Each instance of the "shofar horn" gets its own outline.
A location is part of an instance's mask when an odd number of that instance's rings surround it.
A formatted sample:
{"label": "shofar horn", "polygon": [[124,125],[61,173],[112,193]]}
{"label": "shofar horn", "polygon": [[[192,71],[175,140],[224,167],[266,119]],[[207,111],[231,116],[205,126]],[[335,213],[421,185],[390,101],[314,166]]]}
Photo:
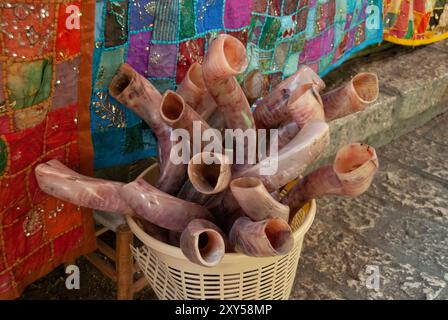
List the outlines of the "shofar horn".
{"label": "shofar horn", "polygon": [[174,129],[184,129],[188,131],[190,135],[190,139],[193,139],[193,126],[196,121],[200,126],[201,132],[209,128],[207,123],[192,107],[185,103],[184,99],[177,93],[167,89],[162,99],[160,110],[160,114],[163,121],[170,127]]}
{"label": "shofar horn", "polygon": [[241,85],[242,89],[248,100],[249,104],[254,103],[257,99],[262,97],[269,93],[269,83],[266,77],[258,70],[253,70],[248,73]]}
{"label": "shofar horn", "polygon": [[287,222],[280,218],[276,218],[255,222],[246,217],[243,217],[236,220],[231,229],[229,235],[229,241],[231,246],[235,251],[249,256],[262,257],[281,255],[287,254],[294,247],[294,239],[292,233],[292,231]]}
{"label": "shofar horn", "polygon": [[305,124],[311,121],[317,120],[321,121],[325,121],[325,115],[321,98],[317,89],[313,84],[307,84],[300,87],[292,93],[291,97],[288,101],[288,107],[289,113],[292,118],[298,126],[300,128],[304,127]]}
{"label": "shofar horn", "polygon": [[320,78],[312,69],[306,66],[303,66],[293,75],[284,80],[273,89],[272,92],[265,97],[260,101],[256,103],[256,108],[254,112],[254,117],[257,128],[259,129],[263,128],[267,129],[272,128],[277,128],[279,124],[285,120],[288,116],[287,105],[292,93],[298,89],[299,87],[307,84],[316,86],[317,91],[321,90],[326,86]]}
{"label": "shofar horn", "polygon": [[132,210],[120,196],[119,191],[124,184],[123,183],[110,181],[84,176],[70,169],[56,159],[38,165],[35,170],[35,173],[39,187],[46,193],[59,199],[76,205],[98,210],[123,214],[133,214]]}
{"label": "shofar horn", "polygon": [[377,156],[374,148],[365,144],[355,143],[344,146],[340,149],[337,154],[333,165],[325,166],[318,169],[309,174],[293,187],[282,201],[284,204],[288,204],[292,213],[295,212],[307,202],[312,199],[318,198],[329,195],[336,195],[357,196],[365,192],[370,186],[374,176],[379,167]]}
{"label": "shofar horn", "polygon": [[[317,159],[329,144],[329,126],[324,122],[315,121],[305,125],[301,131],[284,147],[278,153],[278,155],[272,155],[262,160],[261,162],[238,174],[238,176],[254,176],[260,178],[268,191],[273,192],[284,186],[289,182],[300,176],[306,169],[310,165]],[[263,172],[269,171],[268,168],[276,164],[278,169],[273,173],[269,173],[269,175],[263,175]]]}
{"label": "shofar horn", "polygon": [[253,177],[244,177],[233,180],[230,185],[231,190],[238,203],[248,217],[255,221],[263,220],[269,218],[279,217],[288,222],[289,218],[289,207],[275,200],[266,189],[260,179]]}
{"label": "shofar horn", "polygon": [[322,98],[327,121],[329,121],[343,117],[348,114],[360,111],[370,104],[377,100],[379,93],[379,84],[377,75],[373,73],[359,73],[349,82],[323,95]]}
{"label": "shofar horn", "polygon": [[161,94],[157,90],[149,81],[135,71],[132,67],[127,64],[122,64],[113,79],[109,87],[109,92],[111,96],[137,114],[147,123],[154,133],[158,141],[159,149],[159,162],[162,169],[169,159],[171,147],[170,135],[171,129],[161,120],[159,110],[160,105],[162,98]]}
{"label": "shofar horn", "polygon": [[191,221],[182,233],[180,240],[180,247],[184,255],[192,262],[205,267],[212,267],[218,265],[224,256],[226,250],[225,239],[226,237],[219,227],[209,221],[201,219],[196,219]]}
{"label": "shofar horn", "polygon": [[215,100],[225,119],[226,127],[230,129],[242,129],[243,131],[249,128],[255,128],[253,117],[249,107],[249,104],[240,86],[235,78],[235,76],[243,72],[246,68],[248,64],[245,46],[236,38],[226,34],[220,34],[212,42],[209,47],[203,63],[203,75],[205,83],[211,95]]}
{"label": "shofar horn", "polygon": [[211,195],[221,192],[227,188],[231,179],[231,173],[230,162],[226,155],[210,152],[203,152],[193,156],[188,165],[188,175],[191,182],[195,189],[204,194]]}
{"label": "shofar horn", "polygon": [[184,230],[190,221],[200,218],[207,219],[212,219],[211,215],[207,209],[199,205],[179,199],[161,191],[142,179],[137,180],[123,186],[120,190],[120,195],[134,211],[136,215],[158,226],[166,229],[180,232]]}
{"label": "shofar horn", "polygon": [[169,243],[169,231],[154,224],[153,224],[146,220],[140,219],[138,219],[138,221],[141,225],[145,233],[162,242]]}
{"label": "shofar horn", "polygon": [[315,85],[307,84],[298,88],[291,96],[288,101],[288,108],[289,114],[285,121],[278,126],[278,148],[281,149],[294,138],[303,126],[308,122],[317,120],[321,121],[325,121],[325,115],[321,98]]}
{"label": "shofar horn", "polygon": [[199,63],[195,62],[190,67],[185,76],[183,80],[177,89],[177,93],[182,96],[186,103],[192,107],[203,119],[207,120],[215,111],[217,107],[216,103],[207,90],[202,74],[202,67]]}
{"label": "shofar horn", "polygon": [[286,145],[297,135],[300,130],[299,126],[297,124],[294,120],[288,120],[281,124],[278,128],[278,149],[280,150]]}
{"label": "shofar horn", "polygon": [[219,193],[228,187],[231,179],[231,168],[228,157],[224,155],[211,152],[203,152],[197,154],[190,159],[188,166],[188,175],[189,179],[182,187],[177,196],[183,199],[203,205],[210,199],[211,195]]}
{"label": "shofar horn", "polygon": [[312,84],[317,87],[318,91],[322,91],[326,86],[323,80],[308,66],[304,65],[299,68],[294,74],[284,80],[276,86],[276,89],[287,89],[291,91],[291,92],[298,88],[300,85],[307,84]]}
{"label": "shofar horn", "polygon": [[180,242],[181,232],[173,231],[169,231],[168,237],[169,243],[170,244],[177,247],[180,247]]}
{"label": "shofar horn", "polygon": [[[201,132],[209,128],[208,125],[204,119],[188,105],[180,95],[168,89],[163,96],[160,108],[160,115],[162,120],[170,127],[174,129],[184,129],[188,131],[190,135],[190,142],[192,142],[193,136],[193,125],[195,120],[200,127]],[[174,163],[169,159],[166,166],[162,172],[157,187],[162,190],[174,196],[179,190],[184,182],[187,170],[187,165],[182,163],[178,164]]]}

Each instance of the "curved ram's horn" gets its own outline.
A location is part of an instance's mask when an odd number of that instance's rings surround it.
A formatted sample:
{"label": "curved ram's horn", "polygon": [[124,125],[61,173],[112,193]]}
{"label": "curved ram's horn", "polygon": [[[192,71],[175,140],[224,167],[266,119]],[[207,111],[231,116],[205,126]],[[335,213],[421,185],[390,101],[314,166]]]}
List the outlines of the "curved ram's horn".
{"label": "curved ram's horn", "polygon": [[[227,188],[231,179],[231,173],[230,162],[226,155],[212,152],[202,152],[192,157],[188,165],[188,175],[191,182],[195,189],[201,193],[210,195],[219,193]],[[207,163],[213,161],[213,163]],[[213,160],[214,158],[217,163]]]}
{"label": "curved ram's horn", "polygon": [[[209,127],[205,120],[185,102],[183,98],[177,93],[170,90],[167,90],[163,96],[160,108],[160,115],[162,120],[170,127],[174,129],[184,129],[188,131],[190,135],[190,142],[192,142],[193,136],[194,121],[198,125],[201,131],[208,129]],[[179,190],[184,182],[187,170],[187,164],[181,163],[177,164],[169,159],[166,166],[162,171],[157,186],[160,190],[164,191],[172,195],[176,194]]]}
{"label": "curved ram's horn", "polygon": [[134,211],[136,215],[158,226],[166,229],[180,232],[184,230],[190,221],[198,218],[211,219],[213,218],[207,209],[199,205],[183,200],[179,199],[159,190],[141,178],[123,186],[120,190],[120,195]]}
{"label": "curved ram's horn", "polygon": [[261,129],[262,128],[276,128],[281,122],[285,120],[288,115],[287,110],[287,105],[292,93],[298,89],[299,87],[307,84],[316,86],[318,91],[322,90],[325,86],[324,82],[320,78],[312,69],[306,66],[303,66],[293,75],[284,80],[273,89],[271,93],[256,103],[256,108],[254,112],[254,117],[257,128]]}
{"label": "curved ram's horn", "polygon": [[[263,160],[259,163],[239,173],[237,176],[252,176],[259,177],[269,192],[273,192],[284,186],[301,175],[309,165],[313,163],[321,154],[329,144],[329,126],[324,122],[316,121],[306,124],[303,128],[289,143],[278,152],[278,155],[271,155]],[[270,172],[272,167],[273,172]]]}
{"label": "curved ram's horn", "polygon": [[240,86],[234,77],[241,73],[246,69],[248,62],[246,55],[246,48],[239,40],[232,36],[225,34],[220,34],[213,40],[208,49],[203,65],[203,72],[204,80],[209,92],[215,100],[225,119],[227,128],[244,130],[250,128],[255,128],[254,121],[249,106],[249,104]]}
{"label": "curved ram's horn", "polygon": [[111,96],[137,114],[148,124],[154,133],[158,141],[159,149],[159,161],[162,169],[168,160],[170,155],[171,145],[170,136],[171,130],[160,118],[159,110],[162,96],[152,84],[127,64],[122,64],[113,78],[109,87],[109,92]]}
{"label": "curved ram's horn", "polygon": [[322,98],[327,121],[329,121],[346,116],[346,115],[363,110],[367,106],[377,100],[379,93],[379,84],[377,75],[373,73],[358,73],[351,81],[323,95]]}
{"label": "curved ram's horn", "polygon": [[321,98],[317,89],[314,85],[307,84],[300,87],[294,91],[288,101],[289,116],[295,121],[299,128],[305,127],[305,124],[311,121],[325,121],[325,115],[323,107]]}
{"label": "curved ram's horn", "polygon": [[269,93],[269,84],[266,77],[258,70],[253,70],[248,73],[243,82],[241,86],[248,100],[249,104],[254,103],[257,99],[262,97]]}
{"label": "curved ram's horn", "polygon": [[266,189],[260,179],[253,177],[244,177],[242,178],[234,179],[230,185],[231,190],[239,205],[248,217],[255,221],[265,220],[264,219],[277,217],[281,218],[287,222],[289,219],[289,207],[279,202],[271,196],[271,195]]}
{"label": "curved ram's horn", "polygon": [[183,232],[180,238],[180,247],[183,253],[191,262],[207,267],[217,266],[224,256],[226,248],[225,234],[214,224],[209,221],[201,219],[196,219],[191,221]]}
{"label": "curved ram's horn", "polygon": [[263,257],[281,255],[287,254],[293,247],[294,241],[292,231],[287,222],[280,218],[275,218],[254,222],[245,216],[236,220],[231,229],[229,235],[229,241],[232,248],[237,252],[245,254],[249,256]]}
{"label": "curved ram's horn", "polygon": [[340,149],[337,154],[333,165],[322,167],[314,171],[305,177],[290,190],[282,202],[289,205],[291,212],[295,212],[311,199],[317,198],[328,195],[335,195],[358,196],[368,189],[379,166],[378,160],[376,154],[375,149],[368,145],[364,144],[355,143],[344,146]]}
{"label": "curved ram's horn", "polygon": [[122,183],[84,176],[70,169],[57,160],[51,160],[47,162],[40,164],[36,167],[35,172],[38,184],[41,190],[50,195],[61,200],[69,202],[79,206],[85,207],[98,210],[123,214],[133,214],[132,210],[120,196],[119,191],[124,184]]}
{"label": "curved ram's horn", "polygon": [[190,134],[190,140],[193,136],[193,130],[194,122],[197,122],[200,126],[200,130],[205,130],[209,128],[207,123],[192,107],[185,103],[184,99],[177,93],[168,89],[163,96],[161,103],[160,110],[160,115],[163,121],[170,127],[174,129],[183,129],[187,130]]}
{"label": "curved ram's horn", "polygon": [[203,119],[207,120],[215,111],[217,107],[216,103],[207,90],[205,83],[203,79],[202,71],[202,67],[199,63],[195,62],[190,67],[185,76],[183,80],[175,92],[182,96],[186,103],[192,107]]}

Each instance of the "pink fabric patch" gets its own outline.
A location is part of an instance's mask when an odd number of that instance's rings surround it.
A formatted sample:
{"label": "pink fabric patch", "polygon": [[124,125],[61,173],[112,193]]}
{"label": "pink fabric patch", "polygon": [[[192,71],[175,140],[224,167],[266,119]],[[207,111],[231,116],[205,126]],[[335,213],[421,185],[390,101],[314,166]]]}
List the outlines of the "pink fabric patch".
{"label": "pink fabric patch", "polygon": [[249,25],[250,21],[251,13],[251,0],[226,0],[225,12],[224,23],[225,28],[231,29],[235,29],[243,27]]}

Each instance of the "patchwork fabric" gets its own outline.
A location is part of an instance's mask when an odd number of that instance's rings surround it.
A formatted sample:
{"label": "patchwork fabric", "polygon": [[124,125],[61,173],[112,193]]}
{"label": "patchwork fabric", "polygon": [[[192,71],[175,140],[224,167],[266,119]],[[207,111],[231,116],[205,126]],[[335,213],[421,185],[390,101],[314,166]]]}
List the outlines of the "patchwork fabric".
{"label": "patchwork fabric", "polygon": [[[149,79],[153,77],[164,80],[166,76],[175,70],[176,60],[176,50],[167,50],[163,47],[158,49],[161,53],[156,56],[150,56],[151,39],[155,37],[154,28],[156,10],[158,10],[157,1],[127,0],[123,1],[96,1],[95,34],[95,42],[92,69],[92,78],[93,88],[91,94],[90,112],[91,122],[91,132],[94,149],[94,163],[96,169],[126,164],[145,157],[156,154],[156,141],[149,128],[139,117],[119,103],[108,94],[108,87],[119,66],[125,62],[133,66],[136,70]],[[167,68],[153,67],[153,63],[157,61],[167,62]],[[166,24],[173,22],[170,20],[165,20]],[[138,137],[138,143],[135,143],[135,137]]]}
{"label": "patchwork fabric", "polygon": [[[76,170],[91,173],[88,156],[92,154],[88,130],[91,121],[84,116],[88,110],[89,94],[77,94],[81,85],[89,91],[90,79],[82,76],[80,70],[89,68],[90,58],[86,51],[81,52],[81,40],[94,41],[81,35],[79,13],[92,10],[94,1],[67,1],[63,0],[29,1],[17,1],[0,2],[0,222],[0,299],[18,297],[25,286],[59,265],[94,249],[93,222],[89,211],[55,199],[43,193],[38,187],[34,172],[36,165],[55,158]],[[83,164],[80,156],[78,139],[83,142]],[[93,26],[93,20],[86,13],[85,22]],[[87,50],[88,45],[82,49]]]}
{"label": "patchwork fabric", "polygon": [[[92,95],[91,113],[95,163],[97,169],[123,164],[156,154],[156,142],[148,127],[131,112],[110,97],[106,91],[111,78],[120,64],[125,61],[152,82],[162,92],[168,89],[174,89],[182,80],[190,65],[197,61],[201,62],[209,44],[220,32],[228,33],[240,39],[247,47],[247,52],[250,62],[245,74],[255,69],[261,70],[273,85],[292,74],[303,64],[309,65],[322,76],[343,62],[354,53],[372,44],[380,43],[382,39],[382,0],[207,0],[103,0],[96,3],[95,53],[93,67],[93,82],[95,86]],[[141,137],[139,144],[130,147],[131,135]],[[243,80],[244,74],[238,80]]]}
{"label": "patchwork fabric", "polygon": [[448,38],[448,0],[383,0],[384,12],[384,39],[398,44],[414,46],[432,43],[443,39]]}

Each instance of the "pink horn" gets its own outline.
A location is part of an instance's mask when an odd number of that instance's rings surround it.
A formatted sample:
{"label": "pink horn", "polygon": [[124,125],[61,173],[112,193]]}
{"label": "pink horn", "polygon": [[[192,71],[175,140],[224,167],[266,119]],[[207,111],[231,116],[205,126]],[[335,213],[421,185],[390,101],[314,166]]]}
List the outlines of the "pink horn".
{"label": "pink horn", "polygon": [[329,195],[334,195],[357,196],[365,192],[370,186],[374,176],[379,167],[377,156],[374,148],[366,144],[355,143],[344,146],[340,149],[337,154],[333,165],[325,166],[314,171],[305,177],[290,190],[282,202],[289,205],[291,212],[295,212],[311,199],[318,198]]}
{"label": "pink horn", "polygon": [[359,73],[349,82],[323,95],[322,98],[327,121],[329,121],[346,116],[346,115],[360,111],[366,108],[370,104],[377,100],[379,93],[379,84],[377,75],[373,73]]}

